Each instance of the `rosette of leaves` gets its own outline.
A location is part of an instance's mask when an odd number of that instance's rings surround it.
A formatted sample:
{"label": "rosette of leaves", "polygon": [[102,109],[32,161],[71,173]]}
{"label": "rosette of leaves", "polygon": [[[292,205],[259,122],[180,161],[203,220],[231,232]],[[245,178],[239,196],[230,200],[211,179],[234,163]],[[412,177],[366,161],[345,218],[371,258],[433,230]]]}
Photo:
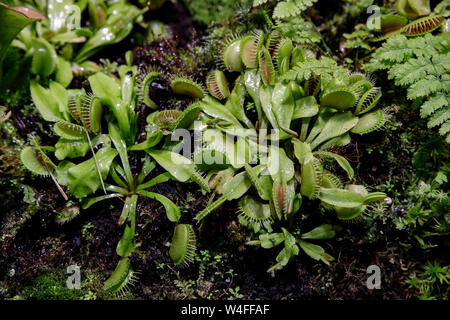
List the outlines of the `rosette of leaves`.
{"label": "rosette of leaves", "polygon": [[[274,43],[275,35],[256,31],[250,36],[236,38],[224,48],[224,65],[228,70],[242,72],[224,105],[210,96],[197,103],[203,107],[203,147],[193,156],[202,168],[209,169],[210,187],[215,191],[208,206],[196,216],[196,220],[202,220],[226,201],[238,200],[239,221],[259,234],[259,240],[249,242],[268,248],[284,243],[284,248],[277,258],[277,264],[269,270],[279,269],[302,250],[311,257],[329,264],[332,259],[320,246],[310,243],[304,239],[325,239],[334,236],[331,226],[321,226],[302,236],[294,235],[286,228],[275,234],[272,227],[289,220],[298,212],[304,199],[320,199],[325,209],[334,209],[339,219],[346,220],[360,217],[370,203],[384,199],[387,195],[378,192],[370,193],[363,187],[349,184],[345,187],[340,178],[323,168],[322,160],[330,159],[346,172],[349,182],[354,179],[354,172],[347,159],[333,152],[333,148],[343,146],[351,142],[350,133],[360,135],[382,128],[387,116],[383,110],[375,109],[381,96],[381,91],[367,75],[360,73],[351,74],[326,56],[320,59],[310,58],[301,47],[294,47],[290,39],[279,39]],[[249,104],[256,111],[252,114],[247,111]],[[225,81],[223,77],[216,77],[214,81]]]}
{"label": "rosette of leaves", "polygon": [[[135,248],[136,208],[139,197],[146,197],[158,201],[164,206],[167,217],[171,222],[177,223],[181,215],[180,208],[165,196],[146,190],[156,185],[171,180],[183,182],[194,181],[207,191],[210,189],[192,161],[172,151],[173,145],[169,140],[164,141],[160,139],[151,147],[135,144],[137,125],[139,94],[140,87],[135,84],[137,67],[123,66],[119,70],[119,77],[110,76],[100,73],[90,76],[88,80],[92,92],[88,94],[83,90],[66,90],[57,82],[51,81],[48,89],[33,81],[31,85],[32,98],[43,119],[53,123],[53,133],[61,138],[54,147],[40,146],[36,143],[23,149],[21,156],[22,161],[26,167],[36,174],[52,177],[61,192],[65,195],[63,187],[67,187],[70,194],[80,201],[82,209],[86,209],[98,202],[118,197],[124,199],[124,206],[117,225],[124,227],[122,237],[117,245],[116,252],[121,259],[115,271],[105,283],[104,291],[123,294],[136,277],[129,259]],[[195,244],[195,233],[186,225],[176,228],[171,250],[174,263],[184,265],[191,261]],[[188,128],[200,112],[191,108],[178,114],[177,121],[172,128]],[[133,173],[130,161],[134,156],[142,160],[139,172]],[[166,171],[154,177],[149,176],[157,163]],[[146,153],[144,159],[135,154],[145,149]],[[66,210],[62,219],[66,221],[71,220]],[[96,194],[99,189],[103,189],[104,195]],[[61,161],[56,164],[53,157]],[[190,229],[185,235],[184,228]]]}

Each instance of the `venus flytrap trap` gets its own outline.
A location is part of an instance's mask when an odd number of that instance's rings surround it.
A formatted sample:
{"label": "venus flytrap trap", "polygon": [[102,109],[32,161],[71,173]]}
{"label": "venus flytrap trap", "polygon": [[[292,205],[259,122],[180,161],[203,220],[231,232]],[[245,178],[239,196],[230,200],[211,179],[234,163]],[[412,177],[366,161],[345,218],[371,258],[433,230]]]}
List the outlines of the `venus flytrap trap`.
{"label": "venus flytrap trap", "polygon": [[448,12],[442,9],[449,4],[445,0],[441,1],[432,12],[429,0],[397,0],[395,4],[395,11],[399,14],[392,14],[388,13],[380,15],[380,29],[378,31],[384,34],[374,40],[379,41],[384,40],[396,34],[402,34],[411,37],[420,36],[432,32],[444,24],[446,18],[448,18]]}

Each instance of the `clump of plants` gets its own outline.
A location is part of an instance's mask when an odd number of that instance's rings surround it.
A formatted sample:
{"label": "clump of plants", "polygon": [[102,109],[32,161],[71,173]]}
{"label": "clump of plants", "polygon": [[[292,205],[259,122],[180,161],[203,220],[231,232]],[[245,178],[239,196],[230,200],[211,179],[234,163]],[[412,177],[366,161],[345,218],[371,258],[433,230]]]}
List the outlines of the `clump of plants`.
{"label": "clump of plants", "polygon": [[413,272],[410,276],[409,282],[410,288],[416,289],[418,293],[417,297],[421,300],[428,300],[447,299],[449,294],[448,290],[448,286],[450,275],[449,266],[441,266],[440,262],[434,261],[427,261],[427,263],[422,266],[421,272]]}
{"label": "clump of plants", "polygon": [[[187,128],[200,112],[199,108],[192,107],[183,111],[164,111],[156,113],[153,122],[166,130],[153,130],[146,141],[140,144],[135,144],[137,131],[138,107],[142,103],[153,109],[155,105],[148,95],[149,87],[158,75],[152,70],[138,76],[136,67],[123,65],[119,71],[119,77],[96,73],[88,78],[91,92],[87,93],[84,89],[65,89],[56,82],[50,82],[50,88],[45,88],[34,81],[31,86],[32,96],[37,108],[44,119],[53,123],[53,133],[60,138],[54,146],[41,146],[36,138],[32,139],[30,146],[24,148],[21,153],[22,162],[29,170],[38,175],[51,177],[64,198],[68,199],[64,186],[81,204],[81,208],[86,209],[98,202],[113,198],[123,198],[124,206],[118,224],[124,228],[123,235],[116,248],[116,252],[121,258],[115,271],[105,283],[105,290],[121,294],[135,277],[129,258],[138,244],[134,242],[136,219],[136,208],[139,197],[145,197],[159,201],[164,207],[169,220],[176,223],[181,217],[180,208],[174,203],[163,195],[145,190],[172,179],[183,182],[190,180],[195,181],[208,191],[209,187],[200,175],[195,165],[191,160],[169,150],[163,144],[156,148],[168,130]],[[185,263],[190,260],[195,248],[195,234],[190,225],[176,225],[170,254],[176,265]],[[141,169],[133,173],[130,163],[131,153],[143,150],[147,152],[146,156],[138,159]],[[172,81],[172,86],[175,93],[183,93],[189,89],[190,81],[179,78]],[[58,218],[62,222],[69,221],[79,214],[79,210],[64,211]],[[157,163],[168,171],[150,178],[150,174]],[[165,139],[166,146],[171,144],[170,139]],[[105,194],[95,195],[98,190]],[[53,157],[60,161],[55,163]],[[134,82],[137,77],[139,83]]]}
{"label": "clump of plants", "polygon": [[[219,197],[215,200],[211,197],[210,204],[194,218],[199,222],[227,201],[238,200],[239,221],[254,230],[259,239],[248,243],[268,248],[284,244],[275,264],[269,271],[281,268],[302,250],[312,258],[329,263],[333,258],[321,247],[308,241],[332,238],[335,234],[333,226],[324,224],[310,231],[295,235],[289,232],[285,220],[290,226],[301,213],[302,200],[320,200],[325,208],[336,211],[339,218],[345,220],[357,218],[364,212],[369,204],[384,199],[387,195],[379,192],[369,193],[363,185],[345,184],[333,173],[323,168],[322,162],[328,159],[334,160],[346,173],[349,180],[353,180],[354,172],[346,158],[333,152],[333,148],[344,146],[352,141],[350,134],[364,134],[382,128],[387,118],[385,111],[375,108],[382,93],[370,77],[360,73],[350,73],[325,56],[319,59],[308,56],[304,49],[294,46],[290,39],[279,39],[277,30],[271,33],[256,31],[249,35],[231,38],[224,47],[222,55],[224,68],[229,71],[241,73],[231,91],[222,71],[216,70],[211,72],[207,79],[207,85],[213,98],[207,97],[197,103],[205,114],[201,120],[203,125],[203,148],[194,154],[194,159],[202,163],[200,167],[209,170],[210,186]],[[274,232],[273,226],[279,228],[280,232]],[[217,100],[226,100],[224,105]]]}
{"label": "clump of plants", "polygon": [[[340,233],[355,234],[350,243],[365,243],[390,245],[401,238],[401,253],[418,250],[428,256],[449,234],[448,168],[443,139],[439,150],[423,151],[408,134],[399,135],[408,145],[399,147],[411,156],[402,176],[392,177],[401,165],[395,163],[393,148],[377,144],[377,133],[393,130],[391,112],[400,113],[401,95],[390,101],[399,88],[382,88],[368,72],[387,71],[388,79],[407,90],[406,97],[428,122],[428,129],[439,128],[439,133],[450,141],[450,112],[448,108],[448,0],[433,7],[425,0],[394,0],[387,2],[379,17],[381,37],[373,38],[374,32],[362,24],[342,39],[337,31],[376,2],[347,0],[337,5],[343,14],[321,12],[321,3],[315,0],[270,0],[222,1],[184,1],[205,36],[200,46],[191,20],[180,14],[181,26],[188,25],[189,41],[161,22],[144,20],[147,11],[179,6],[175,2],[165,6],[166,1],[10,1],[0,4],[0,36],[0,103],[0,123],[3,132],[11,132],[12,123],[21,124],[23,113],[17,106],[29,93],[41,120],[27,142],[16,140],[21,155],[0,154],[0,172],[10,174],[20,161],[29,172],[21,172],[26,180],[40,175],[52,181],[66,204],[54,209],[48,205],[60,229],[101,204],[121,201],[121,212],[114,212],[121,235],[115,247],[117,265],[102,286],[106,297],[126,294],[138,279],[144,259],[160,253],[142,252],[148,242],[145,225],[159,221],[158,232],[167,226],[158,218],[141,225],[140,211],[155,218],[141,203],[144,197],[162,206],[173,236],[167,245],[166,256],[156,263],[156,272],[167,268],[178,278],[160,290],[179,288],[172,295],[177,298],[217,298],[240,299],[247,296],[233,280],[237,274],[227,265],[240,256],[199,249],[197,234],[210,224],[224,230],[220,215],[235,210],[235,220],[225,223],[232,245],[277,249],[275,261],[266,267],[272,275],[300,255],[330,265],[334,259],[330,240]],[[400,257],[398,263],[409,277],[409,286],[422,300],[448,296],[448,266],[434,259],[404,263]],[[34,299],[95,299],[100,292],[65,291],[60,274],[43,273],[17,297]],[[23,184],[24,206],[5,215],[2,238],[11,241],[39,208],[38,196],[33,188]],[[131,34],[136,48],[117,60],[99,59],[105,48],[123,41]],[[81,238],[92,245],[104,226],[83,216]],[[367,154],[387,148],[386,158],[374,159],[389,172],[379,173],[359,156],[359,142]],[[187,191],[185,208],[202,207],[190,217],[179,205],[179,197],[169,188],[190,183],[196,190]],[[354,232],[351,223],[363,221],[369,232]],[[179,269],[198,263],[198,273]],[[21,183],[12,181],[4,199]],[[346,55],[349,48],[356,49],[355,62]],[[134,26],[145,30],[145,34],[133,35]],[[377,50],[373,40],[387,40]],[[212,8],[224,8],[224,12],[211,14]],[[410,122],[394,129],[407,131]],[[361,71],[357,60],[368,62]],[[377,180],[378,186],[366,183]],[[316,281],[328,281],[323,276]]]}
{"label": "clump of plants", "polygon": [[[150,9],[144,2],[143,9],[124,1],[117,2],[97,1],[79,1],[66,0],[62,1],[26,1],[25,6],[22,1],[11,1],[10,7],[1,3],[0,10],[8,18],[1,21],[2,39],[0,54],[0,67],[7,53],[21,60],[20,64],[4,65],[3,79],[0,78],[0,89],[5,90],[12,90],[28,85],[22,75],[30,74],[31,78],[37,78],[42,80],[51,79],[66,87],[71,83],[74,77],[85,76],[101,71],[102,67],[88,59],[106,47],[120,42],[131,33],[136,23],[147,29],[147,25],[143,19],[143,14]],[[10,43],[12,48],[8,51]],[[33,21],[39,21],[30,25]],[[12,23],[16,21],[21,23]]]}

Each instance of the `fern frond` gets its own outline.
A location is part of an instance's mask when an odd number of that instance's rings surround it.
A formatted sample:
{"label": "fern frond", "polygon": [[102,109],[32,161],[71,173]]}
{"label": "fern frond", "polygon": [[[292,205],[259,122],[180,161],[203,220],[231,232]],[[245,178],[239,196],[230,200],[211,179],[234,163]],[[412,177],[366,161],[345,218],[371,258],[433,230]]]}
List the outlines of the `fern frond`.
{"label": "fern frond", "polygon": [[420,114],[422,118],[430,117],[428,123],[429,128],[441,127],[439,131],[440,135],[447,135],[446,142],[450,141],[449,127],[450,111],[449,103],[450,101],[450,63],[449,40],[448,35],[444,34],[435,36],[431,34],[424,35],[426,36],[409,39],[402,35],[397,35],[390,38],[375,52],[370,62],[364,66],[365,70],[373,72],[379,70],[383,70],[387,69],[388,78],[394,81],[396,85],[406,87],[407,89],[407,99],[412,100],[422,98],[424,101],[420,109]]}
{"label": "fern frond", "polygon": [[445,85],[438,77],[432,76],[430,75],[425,78],[418,81],[413,84],[408,88],[407,93],[407,97],[409,100],[413,100],[417,98],[427,96],[439,92],[443,90]]}
{"label": "fern frond", "polygon": [[321,76],[321,84],[324,88],[330,80],[339,81],[339,80],[344,81],[348,78],[347,72],[344,68],[337,66],[336,62],[332,59],[322,56],[320,60],[307,58],[304,62],[300,62],[294,67],[283,75],[280,79],[291,81],[293,80],[298,81],[302,81],[307,80],[314,76]]}
{"label": "fern frond", "polygon": [[446,107],[439,110],[433,114],[428,122],[428,126],[429,128],[433,128],[442,124],[448,120],[450,119],[450,106],[447,105]]}
{"label": "fern frond", "polygon": [[[277,2],[276,6],[273,13],[273,19],[282,19],[298,15],[313,5],[313,4],[319,0],[286,0],[282,1],[278,0],[273,0],[270,2]],[[253,0],[253,7],[259,6],[269,2],[269,0]]]}
{"label": "fern frond", "polygon": [[450,95],[442,93],[437,93],[430,97],[421,107],[421,109],[420,114],[422,118],[429,116],[437,110],[441,108],[442,106],[446,106],[450,105]]}
{"label": "fern frond", "polygon": [[277,4],[277,5],[274,10],[273,14],[273,18],[279,19],[283,19],[288,17],[293,16],[300,14],[301,10],[299,7],[297,7],[295,3],[288,1],[282,1]]}

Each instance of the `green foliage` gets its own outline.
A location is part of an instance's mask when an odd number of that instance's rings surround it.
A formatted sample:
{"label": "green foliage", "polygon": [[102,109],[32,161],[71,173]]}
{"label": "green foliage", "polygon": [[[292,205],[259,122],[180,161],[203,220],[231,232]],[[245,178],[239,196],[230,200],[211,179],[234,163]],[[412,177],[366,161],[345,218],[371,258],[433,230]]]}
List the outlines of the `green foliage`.
{"label": "green foliage", "polygon": [[347,49],[359,49],[359,48],[363,49],[366,54],[372,51],[371,45],[369,41],[372,37],[371,31],[367,29],[365,25],[360,24],[356,26],[354,31],[351,33],[344,33],[343,35],[346,40],[343,47]]}
{"label": "green foliage", "polygon": [[[221,54],[222,66],[214,66],[206,81],[210,96],[201,84],[183,76],[165,75],[155,67],[132,67],[133,53],[127,51],[125,67],[101,58],[103,66],[86,60],[106,46],[119,42],[129,34],[135,22],[146,27],[141,15],[146,11],[124,2],[80,1],[63,0],[64,4],[79,6],[85,20],[81,29],[71,30],[67,20],[58,28],[51,15],[65,12],[63,7],[48,8],[35,1],[50,19],[22,32],[13,45],[25,52],[24,67],[33,73],[30,88],[34,105],[44,120],[51,122],[55,145],[42,146],[34,139],[22,149],[21,160],[25,167],[34,174],[51,177],[64,197],[75,197],[80,204],[68,201],[65,208],[59,211],[58,222],[66,223],[98,202],[115,198],[123,199],[123,207],[118,222],[123,233],[116,247],[119,262],[103,286],[105,292],[122,295],[129,291],[139,274],[133,270],[133,255],[140,254],[137,235],[142,237],[139,218],[139,200],[143,197],[160,202],[169,221],[175,224],[169,254],[175,266],[184,266],[195,261],[199,263],[198,280],[181,280],[178,271],[163,263],[156,265],[159,272],[167,266],[178,278],[175,283],[182,291],[182,298],[208,298],[219,292],[210,290],[216,280],[230,283],[220,296],[230,299],[243,299],[239,286],[232,286],[234,271],[223,272],[223,256],[204,251],[196,252],[197,242],[193,224],[183,222],[182,211],[172,200],[150,188],[171,180],[181,183],[196,183],[204,194],[212,192],[208,204],[193,220],[202,222],[225,203],[233,201],[237,206],[237,222],[251,230],[246,243],[268,249],[278,247],[278,254],[268,272],[280,270],[297,256],[304,255],[327,264],[334,260],[319,243],[333,238],[342,228],[333,221],[357,220],[384,223],[390,219],[398,230],[403,230],[423,249],[435,248],[436,240],[449,234],[448,166],[442,163],[433,180],[429,179],[434,153],[413,150],[412,166],[426,182],[414,181],[407,191],[410,204],[401,206],[403,214],[396,214],[400,201],[395,198],[391,213],[387,211],[385,203],[392,201],[386,194],[358,184],[352,164],[341,148],[355,142],[354,137],[383,129],[388,119],[387,109],[378,108],[382,92],[370,76],[360,73],[351,73],[329,56],[316,57],[316,53],[304,44],[317,44],[323,40],[305,11],[317,1],[305,0],[255,0],[252,4],[263,8],[251,12],[253,17],[241,22],[243,11],[233,16],[237,21],[226,20],[234,9],[235,1],[185,1],[199,23],[209,24],[213,21],[227,24],[214,35],[221,39],[227,38],[221,32],[237,22],[246,33],[254,17],[266,20],[267,26],[250,34],[232,36],[226,41]],[[386,69],[391,80],[408,90],[408,98],[421,108],[421,116],[430,117],[429,128],[441,126],[440,134],[450,136],[448,57],[448,38],[446,34],[409,39],[404,36],[415,36],[435,30],[442,23],[441,16],[428,16],[426,1],[405,1],[399,6],[410,19],[385,14],[382,18],[382,31],[405,34],[391,37],[373,56],[366,68],[371,71]],[[449,270],[436,262],[427,264],[418,276],[411,275],[410,285],[419,291],[421,299],[445,296],[440,286],[448,284]],[[186,96],[195,101],[183,111],[157,104],[150,90],[156,79],[167,80],[171,94]],[[184,142],[172,140],[177,129],[192,129],[194,120],[200,121],[202,144],[190,159],[177,152]],[[60,279],[43,278],[24,291],[24,297],[75,299],[59,288],[62,284],[53,285],[54,293],[42,287]],[[346,48],[362,48],[366,54],[373,49],[368,42],[371,32],[361,25],[352,34],[344,34]],[[373,3],[348,0],[343,5],[346,19]],[[84,89],[68,89],[74,76],[88,76],[89,93]],[[82,227],[83,239],[93,241],[96,230],[90,221]],[[397,191],[395,181],[390,178],[377,189],[394,195]],[[142,111],[148,112],[143,140],[137,137]],[[269,2],[274,5],[273,23],[264,9],[271,8]],[[96,294],[88,292],[81,298],[96,299]],[[312,215],[316,224],[312,226],[304,221]],[[196,205],[196,199],[189,193],[189,204]],[[237,77],[224,71],[240,73]],[[159,174],[152,175],[157,165]]]}
{"label": "green foliage", "polygon": [[[142,15],[148,10],[147,6],[142,9],[126,2],[80,1],[64,0],[52,5],[46,1],[29,1],[26,13],[21,6],[12,9],[2,4],[0,9],[2,17],[7,17],[2,21],[9,27],[1,27],[0,70],[8,47],[11,41],[16,52],[9,51],[8,55],[16,55],[19,51],[21,64],[5,64],[5,80],[0,83],[1,90],[21,88],[27,84],[22,79],[24,74],[30,73],[32,78],[43,80],[51,79],[65,87],[71,83],[74,76],[91,74],[102,70],[101,66],[86,60],[106,46],[118,43],[131,33],[135,23],[142,23]],[[43,20],[34,24],[18,33],[25,25],[38,20]]]}
{"label": "green foliage", "polygon": [[275,28],[279,30],[281,37],[285,37],[291,39],[294,43],[303,44],[315,44],[321,42],[321,37],[320,33],[316,31],[313,23],[304,19],[299,15],[294,15],[281,20],[276,20]]}
{"label": "green foliage", "polygon": [[439,133],[446,137],[446,141],[450,144],[450,80],[449,73],[450,59],[448,47],[449,38],[448,34],[434,35],[427,34],[423,37],[408,39],[404,36],[398,35],[391,38],[373,54],[372,60],[365,67],[366,70],[371,72],[381,70],[387,70],[389,78],[394,80],[396,85],[407,88],[407,97],[411,100],[417,101],[421,104],[420,109],[421,117],[428,118],[428,127],[431,128],[439,127]]}
{"label": "green foliage", "polygon": [[410,279],[408,281],[410,288],[417,289],[417,298],[421,300],[439,300],[448,298],[448,285],[450,278],[450,266],[441,266],[439,262],[435,261],[433,262],[429,261],[424,265],[422,267],[422,272],[418,273],[414,272],[410,275]]}
{"label": "green foliage", "polygon": [[[119,77],[98,73],[91,76],[88,80],[93,93],[88,95],[82,90],[66,90],[56,82],[50,82],[50,88],[46,89],[35,81],[31,82],[32,97],[38,110],[44,119],[55,123],[53,130],[56,135],[61,137],[54,147],[40,146],[34,138],[32,146],[25,147],[21,153],[21,160],[30,171],[42,175],[50,175],[63,195],[67,198],[62,186],[67,187],[71,195],[80,200],[82,209],[86,209],[98,202],[118,197],[125,199],[123,209],[118,224],[124,227],[123,234],[116,248],[116,253],[122,258],[114,272],[105,284],[105,290],[117,294],[125,294],[136,277],[128,257],[135,251],[136,213],[138,200],[141,196],[156,200],[164,206],[167,217],[171,222],[177,223],[181,217],[180,208],[168,198],[160,194],[145,190],[172,179],[182,182],[193,181],[209,192],[209,187],[191,160],[168,150],[171,145],[170,139],[155,149],[164,134],[171,134],[176,128],[189,128],[200,112],[200,108],[194,105],[182,112],[178,112],[171,122],[166,122],[158,110],[150,118],[151,124],[155,125],[153,132],[161,136],[152,144],[136,144],[139,91],[142,88],[135,83],[136,67],[122,66],[118,69]],[[129,162],[144,150],[149,154],[141,159],[141,170],[134,175]],[[192,250],[195,250],[195,242],[189,241],[189,251],[174,260],[176,264],[192,261]],[[167,171],[149,179],[149,175],[156,166],[156,162]],[[63,160],[55,165],[46,154],[54,151],[56,159]],[[195,239],[194,230],[190,227],[189,237]],[[105,119],[108,123],[108,129],[101,127]],[[104,195],[95,195],[99,189],[103,189]],[[184,245],[173,243],[175,248]],[[176,230],[187,225],[179,225]],[[90,147],[91,154],[87,155]]]}
{"label": "green foliage", "polygon": [[437,29],[444,23],[445,19],[444,17],[448,17],[448,9],[446,12],[445,7],[448,6],[448,1],[444,0],[434,8],[434,12],[431,11],[429,0],[397,0],[395,6],[395,11],[401,15],[392,14],[392,9],[386,8],[381,8],[383,13],[380,17],[373,20],[376,24],[370,27],[384,34],[380,37],[376,38],[375,41],[383,40],[397,34],[401,34],[414,37],[429,33]]}
{"label": "green foliage", "polygon": [[[230,18],[238,8],[237,1],[233,0],[223,0],[219,1],[211,0],[183,0],[191,14],[194,21],[205,25],[209,25],[212,23],[221,23]],[[252,0],[242,0],[244,1],[239,1],[239,5],[246,6],[250,4]]]}
{"label": "green foliage", "polygon": [[32,22],[44,19],[45,17],[36,10],[29,9],[23,6],[14,6],[12,7],[0,2],[0,15],[2,18],[0,26],[0,79],[1,81],[3,60],[11,43],[18,33],[25,27]]}
{"label": "green foliage", "polygon": [[[269,1],[272,2],[277,2],[273,14],[273,18],[283,19],[284,18],[295,16],[299,15],[315,3],[318,0],[285,0],[283,1],[279,0]],[[253,0],[253,6],[255,7],[270,2],[267,0]]]}
{"label": "green foliage", "polygon": [[[214,159],[203,159],[202,166],[211,170],[210,185],[218,195],[217,200],[212,196],[208,206],[194,218],[200,222],[227,201],[239,199],[239,221],[254,231],[259,238],[248,243],[270,248],[284,243],[283,247],[270,271],[280,269],[302,251],[312,258],[328,264],[334,259],[326,253],[323,248],[308,241],[334,237],[329,226],[322,226],[305,234],[299,232],[291,233],[283,222],[292,220],[295,213],[301,210],[302,198],[313,200],[319,198],[326,209],[336,209],[338,218],[345,220],[360,217],[370,203],[382,200],[387,196],[383,193],[368,193],[363,186],[349,184],[345,190],[338,178],[325,172],[320,159],[327,158],[334,159],[352,180],[355,174],[347,159],[331,152],[333,147],[345,145],[352,141],[349,133],[364,134],[381,128],[386,120],[386,115],[382,110],[370,111],[378,103],[381,92],[367,76],[362,74],[349,74],[348,70],[337,65],[335,61],[326,57],[319,59],[307,57],[302,48],[293,49],[292,42],[277,38],[278,29],[269,34],[256,31],[252,37],[253,45],[248,45],[248,36],[234,38],[226,47],[224,53],[225,67],[230,71],[243,71],[224,105],[209,96],[198,103],[206,115],[201,119],[203,123],[203,150],[213,150],[218,157]],[[256,114],[246,114],[245,102],[249,99],[256,106]],[[216,161],[224,158],[229,168],[216,168]],[[274,232],[275,221],[281,221],[281,232]],[[241,60],[245,57],[247,62],[254,61],[248,69]],[[249,118],[258,119],[257,123],[252,123]],[[277,145],[268,145],[276,141]],[[275,60],[278,68],[274,68]]]}
{"label": "green foliage", "polygon": [[178,224],[175,229],[170,249],[170,255],[175,265],[187,265],[192,262],[193,262],[196,248],[196,238],[195,233],[191,225],[183,224]]}
{"label": "green foliage", "polygon": [[34,279],[31,285],[24,288],[21,293],[20,297],[25,299],[48,300],[77,300],[83,292],[78,289],[70,289],[67,287],[66,280],[67,278],[62,270],[56,270],[54,271],[49,271],[45,273],[41,274]]}
{"label": "green foliage", "polygon": [[434,182],[432,185],[420,182],[418,186],[411,186],[409,193],[409,199],[414,205],[410,207],[405,216],[398,219],[396,223],[398,228],[405,229],[410,228],[411,234],[419,243],[421,247],[426,248],[435,246],[430,242],[426,243],[427,238],[431,240],[437,236],[444,236],[449,234],[450,230],[448,222],[450,218],[448,212],[450,205],[450,200],[447,194]]}

